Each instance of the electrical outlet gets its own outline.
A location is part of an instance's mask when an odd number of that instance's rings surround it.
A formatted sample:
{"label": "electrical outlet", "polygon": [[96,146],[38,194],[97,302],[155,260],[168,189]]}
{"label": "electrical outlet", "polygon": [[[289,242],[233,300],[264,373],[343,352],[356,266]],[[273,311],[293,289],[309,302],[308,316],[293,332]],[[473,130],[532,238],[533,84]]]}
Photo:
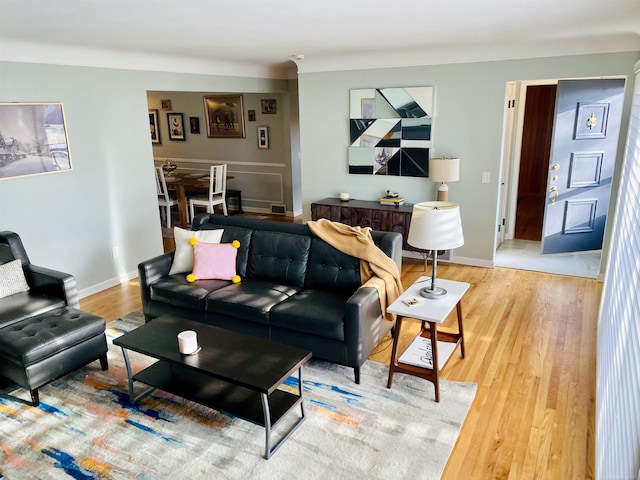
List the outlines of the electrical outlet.
{"label": "electrical outlet", "polygon": [[117,246],[113,246],[112,249],[112,255],[113,259],[115,259],[119,257],[119,250]]}
{"label": "electrical outlet", "polygon": [[482,183],[490,183],[490,172],[486,172],[486,171],[482,173]]}

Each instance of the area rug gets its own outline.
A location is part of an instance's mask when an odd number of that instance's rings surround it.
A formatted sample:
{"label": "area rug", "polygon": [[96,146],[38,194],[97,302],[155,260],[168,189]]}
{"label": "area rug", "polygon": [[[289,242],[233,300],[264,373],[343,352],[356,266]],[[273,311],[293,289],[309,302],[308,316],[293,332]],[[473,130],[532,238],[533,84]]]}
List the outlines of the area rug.
{"label": "area rug", "polygon": [[[441,403],[435,403],[433,384],[405,375],[396,375],[391,389],[386,388],[388,366],[370,361],[363,364],[360,385],[353,383],[353,369],[312,360],[303,372],[306,420],[268,461],[263,458],[265,429],[157,390],[134,406],[128,404],[125,368],[121,351],[110,343],[112,339],[142,324],[142,314],[134,313],[108,324],[110,370],[101,372],[98,361],[44,387],[40,392],[41,404],[36,409],[6,396],[0,397],[0,479],[130,479],[147,480],[170,479],[365,479],[439,479],[475,395],[476,384],[441,381]],[[150,363],[146,357],[130,354],[135,371]],[[26,399],[29,393],[21,389],[9,389],[6,393]],[[298,385],[292,377],[288,383]]]}

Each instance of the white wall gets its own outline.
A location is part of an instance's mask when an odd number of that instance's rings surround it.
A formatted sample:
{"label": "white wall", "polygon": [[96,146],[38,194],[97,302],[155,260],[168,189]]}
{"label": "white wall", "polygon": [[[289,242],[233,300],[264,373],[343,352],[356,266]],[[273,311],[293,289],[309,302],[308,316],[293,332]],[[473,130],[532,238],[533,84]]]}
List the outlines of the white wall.
{"label": "white wall", "polygon": [[[341,191],[348,191],[354,199],[376,200],[388,189],[396,190],[410,203],[435,199],[436,186],[424,178],[349,175],[347,153],[349,138],[349,90],[357,88],[435,86],[435,114],[432,137],[432,156],[455,155],[461,158],[460,181],[449,184],[449,199],[460,204],[466,244],[455,251],[455,259],[482,265],[493,265],[505,93],[506,83],[510,81],[555,78],[575,78],[608,75],[628,75],[631,89],[633,85],[632,68],[640,56],[639,52],[623,53],[414,67],[316,73],[300,73],[299,80],[302,159],[303,207],[306,220],[310,217],[310,204],[315,200],[337,195]],[[630,97],[628,92],[624,111],[623,136],[626,132]],[[484,185],[481,181],[483,171],[490,172],[491,182]],[[620,148],[618,164],[623,159]]]}
{"label": "white wall", "polygon": [[[0,62],[0,102],[62,102],[65,110],[73,169],[68,172],[0,180],[0,230],[14,230],[20,234],[33,263],[69,272],[76,277],[82,296],[118,283],[121,279],[137,274],[137,263],[162,252],[160,221],[155,190],[152,147],[149,139],[147,90],[168,91],[273,92],[281,91],[286,82],[262,79],[203,75],[177,74],[6,62]],[[119,258],[112,258],[112,246],[118,247]]]}

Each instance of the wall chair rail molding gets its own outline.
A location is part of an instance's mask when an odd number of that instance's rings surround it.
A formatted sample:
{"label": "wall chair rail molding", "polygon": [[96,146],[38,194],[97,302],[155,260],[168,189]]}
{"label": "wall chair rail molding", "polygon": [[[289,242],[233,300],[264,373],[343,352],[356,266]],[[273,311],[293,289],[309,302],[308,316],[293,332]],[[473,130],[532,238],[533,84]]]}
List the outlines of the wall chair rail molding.
{"label": "wall chair rail molding", "polygon": [[62,103],[0,103],[0,180],[16,177],[72,170],[67,131]]}
{"label": "wall chair rail molding", "polygon": [[350,91],[350,123],[349,174],[357,174],[424,177],[428,176],[429,151],[431,147],[431,135],[434,112],[434,87],[417,87],[355,89]]}

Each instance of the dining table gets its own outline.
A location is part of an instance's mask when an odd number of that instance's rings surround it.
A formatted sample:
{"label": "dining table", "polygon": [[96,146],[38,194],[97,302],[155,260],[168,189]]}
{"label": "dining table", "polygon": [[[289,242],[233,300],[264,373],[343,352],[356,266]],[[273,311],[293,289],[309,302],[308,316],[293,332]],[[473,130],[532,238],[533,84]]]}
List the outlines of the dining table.
{"label": "dining table", "polygon": [[188,206],[187,192],[195,192],[202,193],[208,191],[209,183],[209,174],[204,172],[198,173],[176,170],[168,174],[165,174],[165,181],[168,188],[176,191],[176,199],[178,203],[180,226],[188,229],[189,223],[187,210]]}

